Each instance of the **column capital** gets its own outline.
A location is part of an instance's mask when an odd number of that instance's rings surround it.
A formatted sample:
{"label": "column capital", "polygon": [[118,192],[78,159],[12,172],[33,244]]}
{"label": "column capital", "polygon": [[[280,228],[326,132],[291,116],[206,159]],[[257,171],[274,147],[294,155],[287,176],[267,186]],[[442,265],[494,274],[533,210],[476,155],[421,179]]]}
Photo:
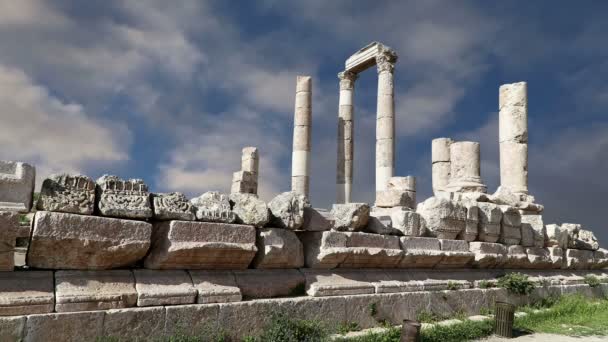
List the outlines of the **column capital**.
{"label": "column capital", "polygon": [[340,80],[340,90],[353,89],[354,87],[354,83],[358,76],[356,73],[349,71],[345,71],[338,73],[338,75],[337,75]]}
{"label": "column capital", "polygon": [[392,73],[394,69],[395,64],[397,60],[397,55],[393,50],[387,49],[380,54],[376,57],[377,71],[379,74],[383,72],[387,71]]}

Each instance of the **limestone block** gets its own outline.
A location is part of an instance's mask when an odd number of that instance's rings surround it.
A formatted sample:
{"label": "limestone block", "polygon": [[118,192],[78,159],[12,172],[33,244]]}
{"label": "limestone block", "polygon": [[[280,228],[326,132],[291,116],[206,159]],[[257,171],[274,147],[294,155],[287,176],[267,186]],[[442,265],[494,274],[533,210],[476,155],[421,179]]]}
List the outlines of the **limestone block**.
{"label": "limestone block", "polygon": [[32,207],[33,194],[35,179],[35,168],[27,163],[8,161],[0,161],[0,211],[7,211],[29,212]]}
{"label": "limestone block", "polygon": [[[420,223],[420,215],[411,209],[404,207],[385,208],[373,207],[370,213],[370,220],[366,229],[366,231],[379,234],[401,235],[412,236],[421,236]],[[377,217],[377,221],[373,219]],[[390,222],[390,226],[386,224]]]}
{"label": "limestone block", "polygon": [[414,208],[416,204],[416,192],[412,191],[392,189],[376,191],[376,201],[375,205],[378,207],[383,207],[387,208],[400,206],[410,208]]}
{"label": "limestone block", "polygon": [[319,208],[305,207],[304,210],[304,221],[301,229],[307,231],[324,231],[329,230],[334,227],[335,222],[329,210]]}
{"label": "limestone block", "polygon": [[594,252],[589,250],[567,249],[565,253],[566,263],[566,267],[569,269],[575,269],[579,270],[588,269],[593,265],[594,257]]}
{"label": "limestone block", "polygon": [[392,177],[388,179],[387,186],[387,190],[396,190],[409,191],[416,192],[416,180],[414,176],[406,176],[404,177]]}
{"label": "limestone block", "polygon": [[529,247],[525,249],[530,263],[529,267],[532,268],[544,269],[548,269],[553,267],[553,261],[550,254],[549,250],[545,248],[535,247]]}
{"label": "limestone block", "polygon": [[156,306],[169,305],[190,304],[195,303],[197,292],[192,283],[192,280],[187,272],[182,270],[157,270],[135,269],[133,271],[135,278],[135,286],[137,293],[137,306]]}
{"label": "limestone block", "polygon": [[370,213],[368,224],[365,229],[365,233],[366,232],[384,235],[401,235],[400,231],[392,228],[392,220],[390,216],[386,215],[373,215]]}
{"label": "limestone block", "polygon": [[479,232],[479,208],[475,202],[465,202],[465,206],[467,211],[467,215],[465,225],[465,229],[458,235],[457,240],[464,240],[469,242],[474,241],[477,239]]}
{"label": "limestone block", "polygon": [[479,211],[479,235],[478,237],[480,241],[492,243],[497,242],[500,236],[501,228],[502,214],[502,210],[496,205],[492,203],[486,202],[480,202],[476,205],[478,205]]}
{"label": "limestone block", "polygon": [[601,269],[608,268],[608,250],[603,248],[599,248],[598,250],[594,251],[594,262],[592,268],[597,269]]}
{"label": "limestone block", "polygon": [[[165,307],[165,328],[164,330],[165,336],[171,336],[183,334],[200,337],[213,338],[212,334],[221,331],[226,331],[224,327],[218,324],[219,304],[211,305],[202,305],[195,304],[189,305],[169,306]],[[243,315],[241,321],[246,321],[243,317],[252,317]]]}
{"label": "limestone block", "polygon": [[514,269],[521,268],[527,268],[530,266],[530,262],[528,258],[528,254],[526,252],[526,248],[522,246],[518,245],[507,246],[507,254],[505,258],[504,263],[501,267]]}
{"label": "limestone block", "polygon": [[354,295],[365,294],[371,294],[375,292],[373,284],[367,281],[364,273],[355,271],[343,270],[337,270],[331,271],[304,269],[302,271],[305,277],[305,283],[306,293],[310,296],[314,297]]}
{"label": "limestone block", "polygon": [[499,242],[508,245],[516,245],[520,244],[521,240],[521,215],[518,210],[514,208],[509,206],[504,206],[499,206],[503,213],[502,217],[501,226],[501,233],[500,237]]}
{"label": "limestone block", "polygon": [[569,244],[569,235],[567,229],[563,228],[556,224],[550,224],[546,225],[547,237],[547,246],[552,247],[559,247],[565,250]]}
{"label": "limestone block", "polygon": [[105,175],[97,179],[96,202],[96,206],[100,215],[122,218],[146,219],[153,216],[150,195],[147,185],[140,179],[136,179],[124,180],[116,176]]}
{"label": "limestone block", "polygon": [[26,324],[26,316],[15,316],[11,317],[0,317],[0,341],[8,341],[6,342],[15,341],[23,341],[23,337]]}
{"label": "limestone block", "polygon": [[499,91],[499,142],[510,142],[527,143],[528,139],[527,114],[527,86],[526,82],[517,82],[519,83],[505,84],[500,86]]}
{"label": "limestone block", "polygon": [[229,199],[234,213],[236,217],[236,223],[251,225],[257,227],[262,227],[268,223],[270,219],[269,210],[265,202],[257,198],[257,196],[252,194],[246,194],[232,193]]}
{"label": "limestone block", "polygon": [[247,268],[254,256],[257,250],[255,246],[255,228],[251,226],[231,224],[184,221],[167,221],[154,224],[152,239],[152,245],[149,253],[144,262],[145,267],[151,269],[238,269]]}
{"label": "limestone block", "polygon": [[577,224],[565,223],[560,228],[568,230],[568,248],[573,249],[598,250],[599,244],[593,232],[586,230],[582,229],[581,225]]}
{"label": "limestone block", "polygon": [[549,255],[552,262],[552,266],[551,267],[555,269],[562,268],[564,265],[564,249],[563,249],[559,247],[547,247],[548,252],[549,250]]}
{"label": "limestone block", "polygon": [[103,333],[97,338],[116,339],[120,341],[138,341],[153,340],[164,334],[165,324],[165,307],[151,307],[149,308],[139,308],[113,309],[105,311],[103,322]]}
{"label": "limestone block", "polygon": [[27,256],[27,263],[30,267],[53,269],[107,269],[132,265],[145,256],[150,246],[152,227],[149,223],[138,221],[42,211],[38,211],[35,216],[32,236]]}
{"label": "limestone block", "polygon": [[153,214],[154,219],[159,220],[182,220],[191,221],[196,219],[193,206],[190,203],[184,194],[177,192],[172,193],[152,194]]}
{"label": "limestone block", "polygon": [[454,239],[465,229],[466,223],[467,211],[466,207],[459,203],[435,197],[432,197],[417,205],[417,211],[424,220],[424,225],[429,231],[432,236],[443,239]]}
{"label": "limestone block", "polygon": [[364,229],[368,222],[369,218],[370,208],[368,204],[364,203],[348,203],[344,204],[333,204],[331,214],[335,221],[334,228],[332,229],[339,231],[360,231]]}
{"label": "limestone block", "polygon": [[209,222],[232,223],[236,220],[236,216],[232,211],[228,195],[215,191],[209,191],[196,198],[191,199],[190,202],[194,208],[196,213],[196,219],[202,221]]}
{"label": "limestone block", "polygon": [[20,228],[19,218],[20,214],[12,211],[0,211],[0,271],[13,271],[14,267],[14,258],[17,235]]}
{"label": "limestone block", "polygon": [[252,172],[248,171],[238,171],[233,173],[233,177],[231,189],[231,194],[239,194],[237,193],[246,194],[252,194],[256,195],[258,186],[257,173]]}
{"label": "limestone block", "polygon": [[60,312],[86,311],[101,310],[131,307],[136,306],[138,296],[135,287],[135,281],[131,270],[105,270],[103,271],[57,271],[55,274],[55,294],[56,298],[55,311]]}
{"label": "limestone block", "polygon": [[105,312],[97,312],[79,312],[63,313],[41,314],[31,315],[27,317],[25,336],[24,342],[36,342],[40,341],[51,342],[72,342],[95,341],[102,335]]}
{"label": "limestone block", "polygon": [[293,192],[284,192],[273,198],[268,204],[271,216],[270,220],[270,224],[274,227],[296,230],[302,227],[304,220],[304,211],[306,207],[310,207],[310,204],[308,200],[304,195]]}
{"label": "limestone block", "polygon": [[[0,311],[0,316],[11,316],[32,314],[53,312],[54,306],[54,288],[53,273],[50,271],[28,271],[26,272],[0,272]],[[2,334],[0,328],[0,337]]]}
{"label": "limestone block", "polygon": [[404,251],[404,257],[398,267],[405,268],[431,268],[436,266],[444,257],[445,253],[441,251],[441,247],[440,240],[435,238],[413,237],[401,237],[400,242],[401,246]]}
{"label": "limestone block", "polygon": [[462,268],[468,266],[473,260],[475,256],[472,252],[469,251],[469,244],[467,241],[459,240],[453,240],[439,239],[440,246],[442,253],[443,251],[444,256],[436,267],[437,268]]}
{"label": "limestone block", "polygon": [[242,293],[244,299],[250,299],[269,298],[299,295],[303,295],[304,284],[305,282],[304,276],[299,270],[293,269],[277,269],[275,270],[248,270],[234,271],[236,282]]}
{"label": "limestone block", "polygon": [[545,242],[547,239],[547,231],[545,227],[543,222],[542,215],[522,215],[521,218],[522,225],[521,228],[521,233],[522,237],[521,241],[521,245],[528,247],[536,247],[541,248],[545,246]]}
{"label": "limestone block", "polygon": [[41,189],[40,196],[36,205],[38,210],[63,212],[89,215],[93,214],[95,202],[95,182],[89,177],[81,175],[59,174],[54,174],[44,180]]}
{"label": "limestone block", "polygon": [[198,270],[190,270],[189,273],[192,279],[194,286],[198,293],[197,300],[198,304],[220,303],[242,301],[242,296],[241,291],[237,285],[235,276],[232,271],[226,271],[210,270],[206,271]]}
{"label": "limestone block", "polygon": [[258,269],[281,268],[301,268],[304,264],[304,254],[302,244],[294,232],[285,229],[275,228],[263,228],[257,230],[257,234],[256,245],[258,250],[253,261],[253,266]]}
{"label": "limestone block", "polygon": [[469,242],[469,250],[475,254],[475,259],[473,263],[474,266],[480,268],[493,268],[504,264],[507,253],[507,247],[501,244],[484,242],[474,242]]}

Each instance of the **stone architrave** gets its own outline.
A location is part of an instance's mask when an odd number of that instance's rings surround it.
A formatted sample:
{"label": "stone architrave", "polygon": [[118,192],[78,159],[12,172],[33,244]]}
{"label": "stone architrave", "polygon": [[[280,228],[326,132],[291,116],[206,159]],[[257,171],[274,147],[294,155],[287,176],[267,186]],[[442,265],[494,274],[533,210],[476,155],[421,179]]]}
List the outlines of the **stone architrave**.
{"label": "stone architrave", "polygon": [[367,225],[369,220],[370,208],[368,204],[364,203],[349,203],[345,204],[333,204],[331,214],[335,221],[333,230],[340,231],[362,231]]}
{"label": "stone architrave", "polygon": [[150,195],[147,185],[140,179],[136,179],[124,180],[116,176],[104,175],[97,180],[97,194],[96,198],[98,211],[103,216],[122,218],[146,219],[153,216]]}
{"label": "stone architrave", "polygon": [[340,91],[339,101],[338,126],[338,139],[337,143],[338,147],[337,168],[337,203],[350,203],[351,197],[353,177],[354,137],[354,103],[353,99],[354,95],[354,86],[357,75],[352,72],[345,71],[338,74],[340,81],[339,87]]}
{"label": "stone architrave", "polygon": [[404,252],[404,256],[399,265],[400,268],[433,268],[444,258],[445,253],[441,251],[441,244],[439,239],[422,237],[400,237],[400,245]]}
{"label": "stone architrave", "polygon": [[508,245],[519,245],[521,241],[521,215],[518,210],[512,207],[508,206],[498,206],[502,210],[501,233],[499,242]]}
{"label": "stone architrave", "polygon": [[235,218],[235,222],[239,224],[251,225],[257,227],[263,227],[270,221],[270,213],[267,204],[262,200],[257,197],[257,195],[240,193],[231,193],[229,199]]}
{"label": "stone architrave", "polygon": [[27,255],[27,266],[46,269],[88,269],[97,270],[131,266],[145,256],[150,246],[152,230],[152,224],[140,221],[80,215],[75,214],[38,211],[34,218],[32,236]]}
{"label": "stone architrave", "polygon": [[480,146],[479,142],[462,141],[460,142],[452,142],[450,145],[450,176],[448,185],[445,188],[446,191],[453,192],[472,192],[485,193],[487,188],[482,182],[480,175]]}
{"label": "stone architrave", "polygon": [[450,153],[450,145],[454,142],[449,138],[437,138],[432,140],[432,183],[433,191],[436,197],[440,192],[444,191],[448,184],[450,179],[451,166]]}
{"label": "stone architrave", "polygon": [[243,269],[248,267],[257,250],[255,243],[256,239],[254,227],[245,225],[184,221],[165,221],[155,223],[150,251],[144,261],[144,266],[149,269]]}
{"label": "stone architrave", "polygon": [[389,178],[386,189],[376,192],[376,207],[404,207],[414,209],[416,205],[416,191],[415,178],[412,176],[405,177],[393,177]]}
{"label": "stone architrave", "polygon": [[311,135],[312,117],[312,81],[310,76],[297,76],[296,85],[296,91],[294,117],[293,148],[292,155],[292,191],[307,197],[309,196],[310,172]]}
{"label": "stone architrave", "polygon": [[0,161],[0,211],[16,211],[25,213],[29,212],[32,206],[35,178],[35,168],[27,163],[8,161]]}
{"label": "stone architrave", "polygon": [[294,232],[285,229],[275,228],[263,228],[257,230],[257,234],[256,245],[258,250],[253,261],[253,267],[257,269],[288,268],[299,268],[304,266],[304,254],[302,244]]}
{"label": "stone architrave", "polygon": [[521,215],[521,223],[522,221],[521,232],[522,237],[521,241],[521,245],[527,247],[536,247],[540,248],[544,247],[547,239],[547,231],[545,227],[543,222],[542,215],[530,214]]}
{"label": "stone architrave", "polygon": [[528,194],[528,131],[527,118],[528,114],[527,91],[527,85],[524,81],[519,83],[507,84],[501,85],[499,91],[499,133],[501,186],[509,190],[514,193],[524,194]]}
{"label": "stone architrave", "polygon": [[273,198],[268,204],[268,206],[270,213],[270,225],[273,227],[282,228],[292,230],[297,230],[301,228],[304,222],[305,208],[310,206],[310,204],[304,195],[293,191],[282,193]]}
{"label": "stone architrave", "polygon": [[467,211],[466,207],[460,203],[436,197],[432,197],[419,204],[416,211],[420,214],[424,221],[424,225],[432,236],[442,239],[455,239],[464,230],[466,225]]}
{"label": "stone architrave", "polygon": [[137,293],[137,306],[141,307],[146,306],[179,305],[196,303],[197,290],[193,286],[191,277],[185,270],[158,270],[136,269],[133,272],[135,279],[135,286]]}
{"label": "stone architrave", "polygon": [[0,293],[2,293],[0,304],[0,316],[11,316],[48,313],[53,312],[55,299],[54,292],[54,280],[52,271],[37,271],[29,270],[25,272],[0,272]]}
{"label": "stone architrave", "polygon": [[178,220],[191,221],[196,219],[193,207],[184,194],[177,192],[172,193],[160,194],[152,194],[153,212],[153,217],[157,220]]}
{"label": "stone architrave", "polygon": [[258,183],[259,161],[259,155],[257,147],[246,147],[242,149],[241,166],[241,170],[233,174],[231,193],[248,193],[257,195]]}
{"label": "stone architrave", "polygon": [[503,265],[505,262],[508,251],[507,247],[501,244],[496,243],[480,242],[475,241],[469,243],[469,250],[475,254],[473,265],[478,268],[494,268]]}
{"label": "stone architrave", "polygon": [[39,199],[36,206],[38,210],[61,212],[89,215],[94,213],[95,199],[95,183],[90,177],[81,175],[58,174],[54,174],[45,179],[42,185]]}
{"label": "stone architrave", "polygon": [[20,227],[19,219],[20,215],[19,213],[11,211],[0,211],[0,271],[13,271],[14,267],[14,256],[17,234]]}
{"label": "stone architrave", "polygon": [[320,208],[304,207],[304,221],[301,229],[307,231],[324,231],[329,230],[334,227],[335,221],[331,215],[330,211],[326,209]]}
{"label": "stone architrave", "polygon": [[501,231],[502,211],[498,206],[492,203],[486,202],[479,202],[477,205],[479,209],[479,240],[483,242],[493,243],[497,242],[500,236]]}
{"label": "stone architrave", "polygon": [[546,245],[549,247],[559,247],[565,250],[568,246],[569,242],[569,237],[568,230],[556,224],[548,224],[546,226],[547,240]]}
{"label": "stone architrave", "polygon": [[215,191],[209,191],[196,198],[191,199],[190,201],[196,213],[196,219],[200,221],[226,223],[232,223],[236,220],[236,216],[232,211],[228,195]]}
{"label": "stone architrave", "polygon": [[437,268],[463,268],[468,266],[473,260],[475,256],[472,252],[469,251],[469,244],[467,241],[459,240],[453,240],[439,239],[441,250],[443,252],[444,256],[436,267]]}
{"label": "stone architrave", "polygon": [[568,234],[568,248],[573,249],[596,250],[599,248],[599,244],[595,236],[591,231],[582,229],[581,225],[579,224],[564,223],[560,228],[567,230]]}

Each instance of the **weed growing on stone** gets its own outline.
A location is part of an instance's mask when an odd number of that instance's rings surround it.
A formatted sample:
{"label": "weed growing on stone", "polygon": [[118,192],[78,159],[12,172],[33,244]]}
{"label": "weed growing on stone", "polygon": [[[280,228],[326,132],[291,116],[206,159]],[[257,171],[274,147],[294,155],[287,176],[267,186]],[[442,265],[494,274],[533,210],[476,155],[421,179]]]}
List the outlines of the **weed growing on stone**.
{"label": "weed growing on stone", "polygon": [[299,284],[290,289],[288,296],[292,297],[303,296],[306,294],[305,285],[304,283],[299,283]]}
{"label": "weed growing on stone", "polygon": [[269,325],[260,336],[256,338],[252,337],[246,337],[243,341],[252,342],[319,342],[326,341],[329,334],[327,329],[321,322],[312,320],[305,320],[293,319],[286,315],[286,314],[274,314]]}
{"label": "weed growing on stone", "polygon": [[478,286],[479,288],[484,289],[491,288],[495,287],[495,284],[486,280],[481,280],[480,282],[479,280]]}
{"label": "weed growing on stone", "polygon": [[599,278],[593,275],[588,275],[584,277],[584,282],[588,285],[593,288],[600,286],[601,283]]}
{"label": "weed growing on stone", "polygon": [[344,322],[337,326],[337,333],[341,334],[345,334],[349,332],[362,330],[361,329],[361,328],[357,322]]}
{"label": "weed growing on stone", "polygon": [[424,310],[417,313],[416,318],[416,320],[422,323],[433,323],[437,322],[441,320],[441,317],[432,312]]}
{"label": "weed growing on stone", "polygon": [[377,311],[377,303],[370,303],[369,306],[369,312],[372,317],[374,317],[376,316],[378,312]]}
{"label": "weed growing on stone", "polygon": [[498,279],[498,286],[506,289],[510,292],[515,294],[524,295],[529,295],[533,291],[535,287],[534,282],[531,281],[528,276],[517,272],[509,273],[503,276]]}
{"label": "weed growing on stone", "polygon": [[447,290],[453,291],[454,290],[459,290],[461,288],[461,284],[455,283],[457,282],[449,281],[448,280],[447,286]]}

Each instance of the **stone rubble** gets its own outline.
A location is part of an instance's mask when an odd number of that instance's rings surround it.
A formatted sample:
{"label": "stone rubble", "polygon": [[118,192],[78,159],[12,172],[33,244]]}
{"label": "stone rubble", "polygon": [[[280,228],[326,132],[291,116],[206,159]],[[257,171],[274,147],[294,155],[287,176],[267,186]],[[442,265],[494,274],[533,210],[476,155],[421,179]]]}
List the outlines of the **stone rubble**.
{"label": "stone rubble", "polygon": [[270,225],[273,227],[282,228],[292,230],[298,230],[302,227],[304,220],[305,208],[310,206],[310,204],[304,195],[293,192],[285,192],[278,195],[268,202],[268,206],[270,213]]}
{"label": "stone rubble", "polygon": [[350,203],[346,204],[334,204],[331,211],[331,215],[334,219],[334,225],[333,230],[340,231],[362,231],[367,225],[369,220],[370,208],[368,204],[364,203]]}
{"label": "stone rubble", "polygon": [[153,214],[154,219],[159,220],[177,220],[192,221],[196,219],[193,207],[184,194],[177,192],[172,193],[162,194],[152,194]]}
{"label": "stone rubble", "polygon": [[124,180],[116,176],[105,175],[97,179],[96,206],[101,216],[121,218],[144,219],[150,218],[153,214],[150,197],[147,185],[140,179],[136,179]]}
{"label": "stone rubble", "polygon": [[36,205],[37,209],[43,211],[51,211],[89,215],[93,214],[95,205],[95,182],[89,177],[81,175],[59,174],[55,174],[50,176],[43,181],[39,199]]}
{"label": "stone rubble", "polygon": [[235,223],[255,226],[260,228],[265,226],[270,221],[270,215],[268,207],[266,203],[253,194],[235,193],[231,193],[229,199],[235,218]]}

